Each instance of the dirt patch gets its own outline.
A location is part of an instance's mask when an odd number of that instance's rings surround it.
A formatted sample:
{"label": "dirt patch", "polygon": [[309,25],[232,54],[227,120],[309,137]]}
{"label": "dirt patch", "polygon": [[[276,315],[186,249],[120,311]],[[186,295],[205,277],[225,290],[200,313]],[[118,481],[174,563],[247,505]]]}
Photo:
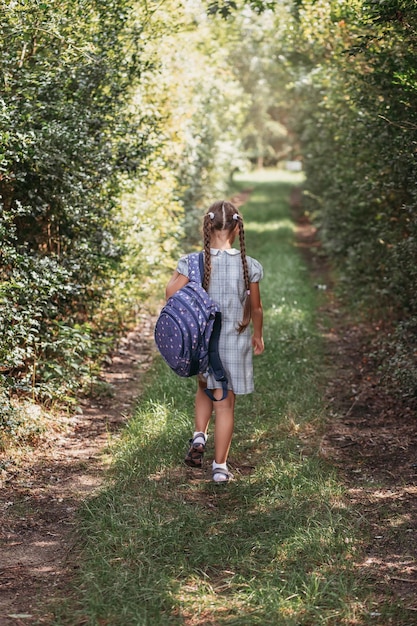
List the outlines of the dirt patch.
{"label": "dirt patch", "polygon": [[[106,447],[121,429],[132,412],[134,403],[139,394],[142,375],[150,360],[153,347],[153,322],[148,318],[143,318],[136,329],[121,340],[117,349],[103,369],[101,377],[112,393],[93,399],[85,399],[80,402],[82,413],[67,420],[64,432],[50,434],[46,442],[20,457],[18,465],[4,476],[0,489],[0,507],[2,518],[0,534],[1,550],[0,573],[2,583],[0,589],[0,626],[10,626],[51,623],[52,617],[45,614],[44,602],[65,593],[76,565],[71,558],[76,515],[82,501],[91,496],[102,483],[103,472],[106,467]],[[7,459],[3,457],[3,465],[7,465]]]}
{"label": "dirt patch", "polygon": [[321,447],[322,454],[333,462],[345,479],[350,498],[358,514],[366,523],[362,526],[371,532],[364,539],[366,557],[358,566],[362,575],[371,580],[380,596],[374,602],[397,603],[410,611],[410,620],[401,624],[417,623],[417,561],[416,556],[417,522],[417,427],[414,409],[390,394],[382,384],[377,366],[369,355],[376,335],[381,332],[381,327],[365,326],[347,326],[345,320],[338,320],[332,330],[332,341],[328,343],[328,355],[337,368],[327,391],[330,420]]}
{"label": "dirt patch", "polygon": [[320,329],[326,341],[327,360],[332,374],[326,393],[329,417],[326,432],[321,442],[321,453],[335,465],[344,479],[348,493],[358,517],[358,523],[366,532],[363,542],[365,554],[363,562],[357,563],[359,574],[373,583],[376,593],[372,614],[372,624],[380,624],[378,607],[382,604],[399,604],[409,616],[405,621],[388,623],[400,626],[417,624],[417,561],[416,556],[417,528],[417,434],[416,405],[402,401],[387,389],[381,377],[379,366],[373,355],[382,335],[389,331],[388,324],[382,322],[354,324],[334,295],[331,274],[325,257],[322,253],[316,230],[302,213],[299,202],[294,202],[293,208],[297,224],[297,244],[308,262],[317,289],[323,289],[324,301],[322,312],[328,323]]}
{"label": "dirt patch", "polygon": [[[384,331],[380,325],[352,325],[334,297],[330,272],[320,248],[315,229],[300,212],[300,193],[294,193],[291,200],[297,216],[297,244],[306,257],[316,286],[326,295],[322,313],[332,324],[321,329],[326,340],[328,363],[333,373],[327,391],[329,418],[327,431],[321,442],[321,453],[338,467],[361,524],[371,533],[364,537],[366,557],[357,565],[360,576],[373,580],[377,592],[371,623],[385,626],[378,619],[378,603],[398,602],[407,608],[411,617],[397,626],[417,623],[417,564],[415,554],[417,523],[417,424],[413,407],[402,405],[383,388],[376,365],[369,356],[376,334]],[[151,358],[153,322],[144,318],[136,329],[125,337],[103,372],[103,380],[113,388],[112,396],[82,402],[82,414],[68,420],[65,431],[52,435],[45,443],[21,458],[16,469],[9,469],[0,487],[0,508],[2,519],[0,534],[1,549],[0,626],[15,626],[52,623],[52,617],[44,612],[50,598],[64,598],[77,565],[72,557],[76,513],[84,499],[88,498],[100,487],[107,461],[105,451],[131,414],[140,391],[141,377]],[[240,206],[249,196],[251,191],[247,190],[233,199]]]}
{"label": "dirt patch", "polygon": [[[45,606],[53,598],[64,598],[77,565],[71,555],[73,546],[76,515],[83,500],[88,499],[102,484],[103,473],[107,467],[106,449],[130,416],[140,392],[141,378],[152,356],[154,320],[145,315],[139,322],[138,327],[121,340],[117,349],[103,369],[101,377],[111,391],[110,395],[102,394],[98,398],[81,400],[80,404],[82,412],[75,417],[61,419],[65,427],[59,432],[51,432],[37,448],[19,452],[19,459],[17,464],[5,454],[0,455],[1,466],[5,469],[0,484],[0,509],[2,520],[0,531],[0,577],[0,626],[14,626],[51,623],[54,617],[45,613]],[[247,188],[230,199],[240,207],[253,192]]]}

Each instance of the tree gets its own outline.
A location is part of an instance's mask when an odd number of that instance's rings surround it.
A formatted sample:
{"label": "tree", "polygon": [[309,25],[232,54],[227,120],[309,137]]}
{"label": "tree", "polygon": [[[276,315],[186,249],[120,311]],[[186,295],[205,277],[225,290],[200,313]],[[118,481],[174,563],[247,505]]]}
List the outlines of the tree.
{"label": "tree", "polygon": [[[33,1],[2,3],[1,39],[0,192],[2,207],[0,227],[3,243],[0,260],[1,302],[0,318],[1,340],[0,357],[1,369],[15,376],[19,370],[28,373],[21,380],[23,385],[35,383],[37,365],[42,356],[46,359],[53,345],[65,342],[69,351],[74,347],[67,329],[90,318],[105,284],[108,268],[119,253],[111,215],[118,188],[118,172],[145,167],[152,124],[145,116],[133,119],[126,108],[132,82],[140,70],[141,28],[134,22],[130,23],[133,7],[126,0],[98,1],[87,4],[79,0],[67,0],[60,4]],[[133,123],[143,131],[131,133]]]}
{"label": "tree", "polygon": [[413,395],[417,386],[417,368],[415,362],[415,330],[417,322],[416,217],[417,196],[414,182],[416,178],[415,142],[417,93],[414,62],[416,52],[417,10],[415,3],[408,0],[390,0],[378,3],[366,0],[353,2],[298,2],[288,34],[288,46],[298,50],[293,59],[293,95],[298,108],[293,123],[301,139],[306,175],[306,202],[318,225],[325,248],[336,263],[348,291],[353,288],[356,294],[361,293],[365,302],[370,302],[397,319],[398,325],[392,345],[385,348],[385,362],[392,364],[391,377],[400,380],[402,393]]}

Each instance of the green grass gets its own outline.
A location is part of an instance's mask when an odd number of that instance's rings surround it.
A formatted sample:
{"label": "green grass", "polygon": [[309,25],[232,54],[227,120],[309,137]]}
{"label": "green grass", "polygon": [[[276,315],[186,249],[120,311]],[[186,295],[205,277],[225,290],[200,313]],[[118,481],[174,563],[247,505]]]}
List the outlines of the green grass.
{"label": "green grass", "polygon": [[[193,424],[194,380],[178,380],[158,357],[147,375],[146,390],[114,453],[114,465],[104,490],[85,505],[80,524],[80,572],[77,578],[77,600],[57,611],[56,624],[121,625],[278,625],[365,624],[367,599],[363,581],[357,579],[353,565],[361,545],[363,531],[348,504],[337,476],[317,453],[319,435],[324,416],[322,389],[325,373],[321,339],[316,328],[317,294],[310,282],[308,272],[294,244],[294,228],[290,218],[287,199],[296,176],[266,174],[238,180],[237,188],[254,187],[253,194],[243,210],[246,225],[248,253],[262,261],[266,274],[261,286],[265,315],[265,353],[255,360],[256,393],[237,400],[235,433],[229,461],[237,479],[228,485],[213,485],[207,472],[192,471],[181,464]],[[207,466],[211,460],[212,442],[209,438]]]}

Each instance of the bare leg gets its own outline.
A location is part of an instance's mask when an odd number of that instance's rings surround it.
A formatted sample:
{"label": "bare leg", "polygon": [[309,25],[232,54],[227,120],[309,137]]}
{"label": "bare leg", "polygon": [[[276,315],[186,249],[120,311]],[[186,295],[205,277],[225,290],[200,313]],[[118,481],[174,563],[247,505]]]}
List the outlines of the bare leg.
{"label": "bare leg", "polygon": [[215,417],[215,462],[221,464],[226,462],[228,457],[230,447],[234,428],[234,416],[235,394],[229,390],[227,397],[223,400],[214,403]]}
{"label": "bare leg", "polygon": [[[205,451],[206,435],[213,408],[213,403],[210,399],[204,392],[206,385],[205,380],[198,380],[198,385],[195,400],[195,434],[190,441],[191,445],[184,460],[185,464],[191,467],[198,468],[202,467],[204,451]],[[205,439],[201,438],[204,437],[197,433],[204,433]]]}
{"label": "bare leg", "polygon": [[195,432],[202,432],[206,435],[213,409],[213,401],[208,397],[204,391],[206,384],[199,380],[195,401]]}

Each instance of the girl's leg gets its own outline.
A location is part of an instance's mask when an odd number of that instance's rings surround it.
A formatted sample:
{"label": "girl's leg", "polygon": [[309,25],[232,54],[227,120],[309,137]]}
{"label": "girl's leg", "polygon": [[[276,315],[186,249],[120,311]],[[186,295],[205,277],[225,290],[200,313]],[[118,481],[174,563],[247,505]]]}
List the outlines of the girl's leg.
{"label": "girl's leg", "polygon": [[210,399],[204,392],[207,384],[202,380],[198,380],[198,386],[195,399],[195,431],[190,441],[190,447],[184,460],[187,465],[191,467],[198,468],[202,468],[203,459],[207,437],[207,431],[213,408],[213,403]]}
{"label": "girl's leg", "polygon": [[207,435],[207,430],[213,409],[213,402],[204,391],[206,387],[206,383],[198,379],[198,386],[195,399],[195,432],[202,432]]}
{"label": "girl's leg", "polygon": [[234,417],[235,395],[230,389],[227,396],[224,400],[214,403],[215,417],[215,462],[218,464],[226,463],[228,456],[234,428]]}

